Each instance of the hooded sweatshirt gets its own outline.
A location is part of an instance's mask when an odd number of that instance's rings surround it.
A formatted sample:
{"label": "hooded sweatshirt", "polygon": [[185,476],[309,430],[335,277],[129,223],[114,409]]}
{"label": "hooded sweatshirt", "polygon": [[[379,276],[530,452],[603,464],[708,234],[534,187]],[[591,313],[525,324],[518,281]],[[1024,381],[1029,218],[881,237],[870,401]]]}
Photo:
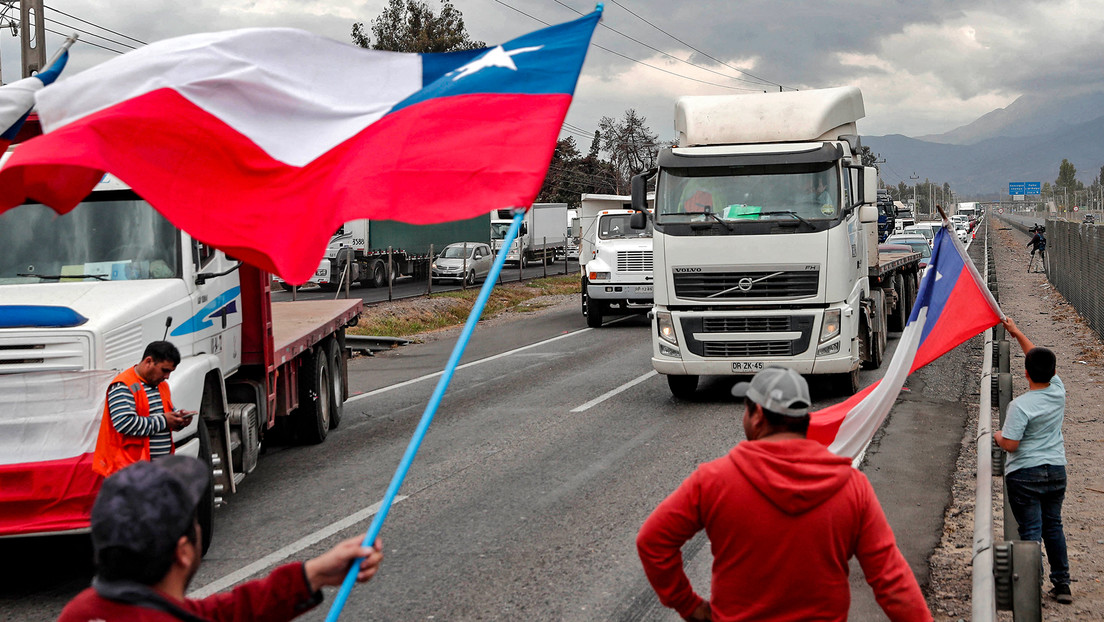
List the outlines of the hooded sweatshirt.
{"label": "hooded sweatshirt", "polygon": [[850,459],[829,453],[818,441],[796,440],[741,442],[725,457],[701,465],[680,487],[656,508],[638,533],[637,546],[646,574],[661,602],[686,618],[704,600],[694,592],[683,569],[681,547],[700,530],[706,530],[714,557],[710,606],[713,620],[847,620],[850,602],[849,559],[857,557],[882,609],[891,620],[932,620],[918,584],[900,551],[867,477],[852,467]]}

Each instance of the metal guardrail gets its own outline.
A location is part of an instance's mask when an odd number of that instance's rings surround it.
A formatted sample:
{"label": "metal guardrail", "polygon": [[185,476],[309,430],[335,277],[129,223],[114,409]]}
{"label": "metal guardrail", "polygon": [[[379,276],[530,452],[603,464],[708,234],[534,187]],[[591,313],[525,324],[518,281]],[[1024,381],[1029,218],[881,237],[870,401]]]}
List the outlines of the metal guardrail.
{"label": "metal guardrail", "polygon": [[371,353],[388,350],[398,346],[403,346],[409,344],[411,340],[395,337],[358,335],[346,334],[345,339],[346,349]]}
{"label": "metal guardrail", "polygon": [[[976,443],[977,462],[972,583],[972,622],[991,622],[996,619],[996,605],[992,526],[992,496],[993,492],[991,411],[992,397],[993,328],[985,331],[985,345],[980,386],[979,409]],[[984,281],[989,284],[990,256],[987,226],[984,249],[985,263]]]}

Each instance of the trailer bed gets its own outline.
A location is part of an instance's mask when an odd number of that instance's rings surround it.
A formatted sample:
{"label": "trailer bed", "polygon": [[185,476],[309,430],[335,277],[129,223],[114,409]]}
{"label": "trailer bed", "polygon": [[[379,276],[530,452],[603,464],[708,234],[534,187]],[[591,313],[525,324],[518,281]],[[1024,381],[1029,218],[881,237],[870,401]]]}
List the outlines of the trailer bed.
{"label": "trailer bed", "polygon": [[333,300],[276,302],[272,302],[273,344],[274,362],[278,367],[305,350],[356,319],[362,311],[363,300],[354,300]]}
{"label": "trailer bed", "polygon": [[869,275],[875,277],[881,277],[887,274],[910,264],[919,264],[921,258],[921,254],[916,252],[896,251],[879,251],[879,261],[877,266],[870,266],[869,271]]}

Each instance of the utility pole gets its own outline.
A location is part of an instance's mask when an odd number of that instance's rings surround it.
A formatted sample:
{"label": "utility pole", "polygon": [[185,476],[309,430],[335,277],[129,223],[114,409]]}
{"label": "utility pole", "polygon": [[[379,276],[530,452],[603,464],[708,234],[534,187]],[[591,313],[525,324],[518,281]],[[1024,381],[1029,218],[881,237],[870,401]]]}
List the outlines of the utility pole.
{"label": "utility pole", "polygon": [[918,189],[918,185],[916,182],[919,178],[914,172],[910,179],[914,181],[914,217],[919,221],[919,206],[917,196]]}
{"label": "utility pole", "polygon": [[20,12],[22,55],[22,78],[30,77],[44,68],[46,63],[44,16],[43,0],[20,0]]}
{"label": "utility pole", "polygon": [[[15,0],[0,0],[0,29],[5,28],[10,28],[12,32],[12,36],[17,36],[18,32],[18,24],[11,17],[9,13],[13,10]],[[2,72],[0,72],[0,85],[3,84]]]}

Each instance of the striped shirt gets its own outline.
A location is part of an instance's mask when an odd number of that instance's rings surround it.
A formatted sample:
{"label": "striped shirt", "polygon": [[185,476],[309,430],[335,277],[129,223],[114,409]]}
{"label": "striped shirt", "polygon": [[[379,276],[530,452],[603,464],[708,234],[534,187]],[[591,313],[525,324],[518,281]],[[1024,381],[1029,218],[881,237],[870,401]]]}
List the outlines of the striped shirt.
{"label": "striped shirt", "polygon": [[124,383],[119,382],[111,385],[108,390],[108,407],[113,427],[122,435],[146,437],[150,437],[150,454],[151,460],[171,454],[172,438],[164,413],[164,408],[158,389],[142,383],[149,405],[149,417],[138,416],[134,396]]}

